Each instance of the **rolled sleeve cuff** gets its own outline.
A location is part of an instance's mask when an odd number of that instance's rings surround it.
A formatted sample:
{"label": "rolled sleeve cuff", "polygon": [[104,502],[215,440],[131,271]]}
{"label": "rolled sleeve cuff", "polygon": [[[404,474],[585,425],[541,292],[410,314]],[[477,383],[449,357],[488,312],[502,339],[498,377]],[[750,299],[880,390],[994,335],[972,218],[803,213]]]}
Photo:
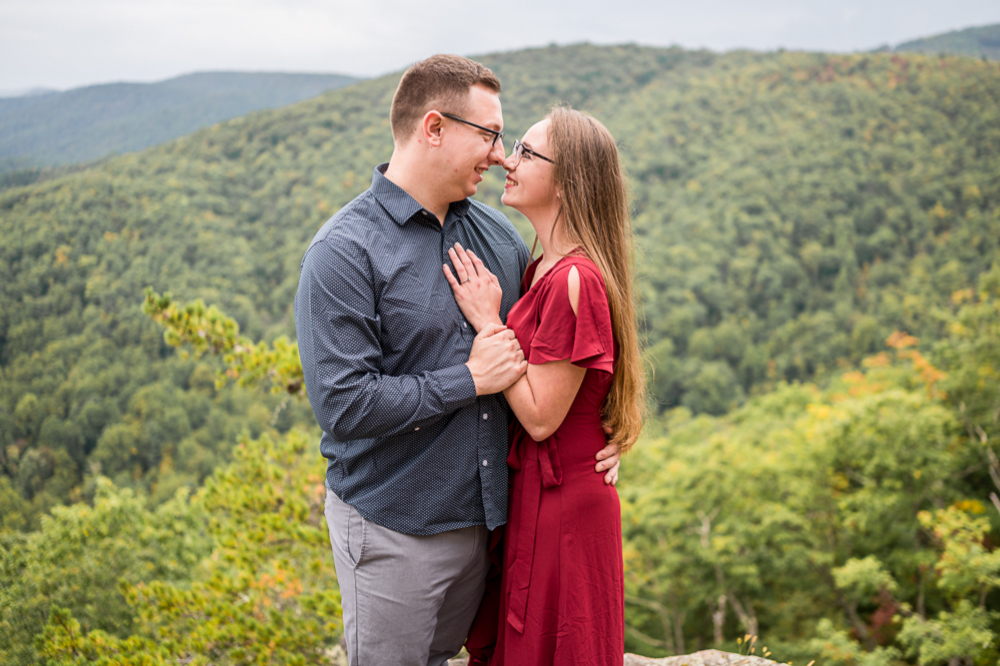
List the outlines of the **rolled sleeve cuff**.
{"label": "rolled sleeve cuff", "polygon": [[434,373],[438,382],[443,410],[445,414],[453,412],[473,404],[477,396],[475,384],[470,371],[465,363],[440,370]]}

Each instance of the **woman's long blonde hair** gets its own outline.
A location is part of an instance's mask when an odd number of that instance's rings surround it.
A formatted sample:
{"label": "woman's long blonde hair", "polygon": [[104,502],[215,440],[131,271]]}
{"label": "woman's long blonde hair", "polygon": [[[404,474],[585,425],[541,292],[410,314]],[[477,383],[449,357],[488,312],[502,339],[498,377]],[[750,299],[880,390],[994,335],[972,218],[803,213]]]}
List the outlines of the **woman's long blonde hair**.
{"label": "woman's long blonde hair", "polygon": [[619,348],[612,385],[602,412],[605,425],[613,429],[612,441],[618,444],[623,453],[628,451],[639,437],[645,410],[645,387],[639,347],[633,281],[633,248],[627,184],[615,141],[608,130],[592,116],[566,107],[555,107],[549,114],[548,139],[554,162],[553,181],[562,194],[560,216],[568,242],[582,248],[599,269],[606,285],[614,336]]}

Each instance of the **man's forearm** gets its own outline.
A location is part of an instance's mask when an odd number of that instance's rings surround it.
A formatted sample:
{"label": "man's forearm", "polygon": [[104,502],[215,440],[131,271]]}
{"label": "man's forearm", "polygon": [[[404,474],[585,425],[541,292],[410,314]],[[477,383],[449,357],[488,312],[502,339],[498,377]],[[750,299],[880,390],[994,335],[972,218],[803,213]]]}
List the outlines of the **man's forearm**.
{"label": "man's forearm", "polygon": [[449,414],[473,403],[476,397],[475,385],[465,364],[417,375],[391,376],[368,373],[352,381],[333,386],[317,386],[315,390],[307,384],[308,394],[318,421],[323,430],[339,441],[391,436],[429,425]]}
{"label": "man's forearm", "polygon": [[373,282],[372,270],[365,259],[365,250],[351,243],[328,240],[311,246],[303,260],[295,306],[296,329],[306,386],[315,417],[323,430],[339,441],[391,436],[421,427],[472,403],[476,396],[476,386],[468,368],[457,363],[452,345],[442,348],[430,344],[409,351],[425,360],[422,367],[435,367],[434,359],[454,365],[410,375],[393,375],[391,366],[386,370],[383,334],[387,327],[398,330],[422,326],[419,321],[398,309],[379,310],[379,290]]}

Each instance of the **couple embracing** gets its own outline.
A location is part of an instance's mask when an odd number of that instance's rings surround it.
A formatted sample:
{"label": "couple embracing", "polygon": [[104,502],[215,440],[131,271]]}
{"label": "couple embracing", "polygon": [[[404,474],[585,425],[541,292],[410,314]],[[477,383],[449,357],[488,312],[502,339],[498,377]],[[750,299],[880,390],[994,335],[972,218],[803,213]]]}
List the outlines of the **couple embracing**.
{"label": "couple embracing", "polygon": [[[631,232],[625,180],[613,138],[596,119],[571,109],[555,108],[505,154],[499,80],[488,68],[465,58],[441,55],[416,63],[401,77],[389,116],[395,147],[389,163],[375,168],[371,187],[324,224],[305,252],[295,304],[296,328],[309,399],[322,430],[321,453],[328,459],[326,514],[342,601],[346,644],[351,666],[443,664],[466,644],[475,664],[621,664],[623,659],[623,574],[620,506],[615,486],[619,456],[637,440],[642,421],[643,389],[631,280]],[[522,212],[534,227],[544,253],[535,261],[505,215],[469,198],[492,165],[508,171],[503,203]]]}

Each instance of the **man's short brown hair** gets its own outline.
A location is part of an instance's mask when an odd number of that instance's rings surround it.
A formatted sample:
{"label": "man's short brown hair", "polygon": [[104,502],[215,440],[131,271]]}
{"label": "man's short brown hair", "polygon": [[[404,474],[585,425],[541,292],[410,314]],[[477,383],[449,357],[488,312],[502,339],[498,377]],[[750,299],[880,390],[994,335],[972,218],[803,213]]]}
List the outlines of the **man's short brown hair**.
{"label": "man's short brown hair", "polygon": [[498,94],[501,90],[500,82],[493,72],[481,64],[461,56],[441,54],[430,57],[411,66],[403,75],[393,98],[390,116],[391,129],[395,140],[401,141],[410,136],[426,113],[435,108],[444,112],[460,115],[464,112],[470,89],[474,85],[481,85]]}

